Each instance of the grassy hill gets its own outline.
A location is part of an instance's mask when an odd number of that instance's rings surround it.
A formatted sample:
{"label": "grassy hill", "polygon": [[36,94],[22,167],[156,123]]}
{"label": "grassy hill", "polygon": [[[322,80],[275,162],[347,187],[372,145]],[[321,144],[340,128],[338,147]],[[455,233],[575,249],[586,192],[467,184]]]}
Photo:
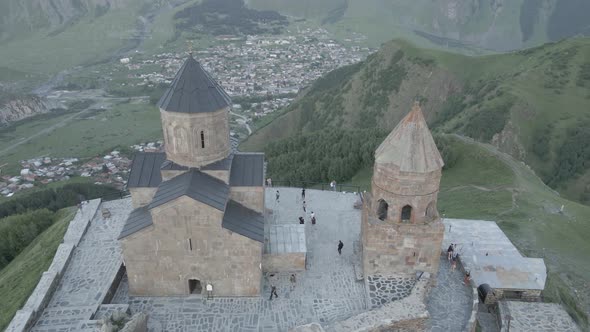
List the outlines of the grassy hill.
{"label": "grassy hill", "polygon": [[583,0],[551,0],[547,1],[529,0],[500,1],[494,0],[468,0],[464,1],[450,0],[433,1],[427,0],[399,1],[365,0],[305,0],[301,1],[281,0],[247,0],[252,8],[277,10],[283,14],[314,20],[339,33],[345,38],[352,31],[363,33],[368,36],[371,45],[377,46],[382,42],[395,38],[407,38],[423,45],[437,45],[457,48],[476,47],[502,51],[534,46],[550,41],[554,41],[579,34],[590,34],[590,29],[584,13],[590,11],[590,2]]}
{"label": "grassy hill", "polygon": [[60,218],[55,223],[42,233],[27,247],[8,265],[4,269],[0,270],[0,292],[2,295],[2,301],[0,301],[0,330],[6,328],[16,311],[22,307],[37,284],[43,272],[47,270],[51,263],[56,250],[62,240],[68,225],[75,214],[75,208],[68,208],[59,211]]}
{"label": "grassy hill", "polygon": [[336,70],[318,80],[273,122],[254,133],[242,146],[247,150],[261,150],[266,142],[300,133],[311,132],[329,127],[357,129],[378,127],[390,131],[409,110],[414,99],[420,100],[427,120],[434,132],[457,133],[490,143],[531,166],[544,181],[570,199],[590,204],[590,132],[587,128],[590,123],[590,38],[577,38],[508,54],[471,57],[440,51],[421,49],[405,41],[397,40],[388,43],[361,63]]}

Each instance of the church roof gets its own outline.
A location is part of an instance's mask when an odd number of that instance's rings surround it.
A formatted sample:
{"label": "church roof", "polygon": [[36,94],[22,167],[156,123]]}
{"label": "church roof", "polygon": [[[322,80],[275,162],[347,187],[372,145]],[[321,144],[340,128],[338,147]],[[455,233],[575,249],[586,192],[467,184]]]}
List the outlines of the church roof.
{"label": "church roof", "polygon": [[154,153],[138,152],[135,156],[133,160],[127,186],[128,188],[143,187],[157,187],[161,182],[161,177],[160,168],[162,164],[166,159],[165,153]]}
{"label": "church roof", "polygon": [[263,186],[264,180],[264,153],[236,153],[234,155],[231,167],[230,180],[230,185],[238,187],[257,186]]}
{"label": "church roof", "polygon": [[386,138],[377,149],[375,153],[375,163],[382,164],[390,164],[399,167],[400,171],[422,173],[430,172],[436,170],[441,169],[444,163],[425,120],[419,104],[416,102],[410,112],[394,129]]}
{"label": "church roof", "polygon": [[235,201],[230,200],[227,205],[222,223],[222,227],[236,233],[262,243],[264,242],[264,218],[262,214],[245,207]]}
{"label": "church roof", "polygon": [[129,216],[120,234],[118,239],[122,239],[143,229],[152,225],[153,223],[152,218],[150,213],[146,207],[141,207],[132,211]]}
{"label": "church roof", "polygon": [[225,211],[225,207],[229,193],[229,186],[222,181],[206,174],[195,169],[191,169],[190,171],[175,177],[167,181],[161,183],[148,209],[151,209],[171,201],[182,196],[187,196],[221,211]]}
{"label": "church roof", "polygon": [[184,113],[201,113],[214,112],[230,105],[231,101],[228,95],[222,88],[204,69],[191,55],[185,61],[172,82],[170,87],[161,98],[158,104],[160,108],[166,111]]}

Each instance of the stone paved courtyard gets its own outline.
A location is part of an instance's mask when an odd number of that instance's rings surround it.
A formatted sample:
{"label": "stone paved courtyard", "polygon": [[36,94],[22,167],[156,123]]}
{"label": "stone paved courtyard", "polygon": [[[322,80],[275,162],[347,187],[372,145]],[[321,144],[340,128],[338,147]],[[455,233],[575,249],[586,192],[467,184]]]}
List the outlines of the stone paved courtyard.
{"label": "stone paved courtyard", "polygon": [[435,287],[430,292],[427,303],[427,307],[430,314],[430,319],[431,331],[435,332],[456,331],[462,331],[469,319],[472,307],[472,288],[468,287],[463,284],[463,274],[459,268],[452,272],[450,262],[442,255],[437,276],[437,282]]}
{"label": "stone paved courtyard", "polygon": [[[126,218],[132,209],[130,199],[102,203],[67,267],[63,278],[33,331],[98,331],[95,321],[120,304],[122,309],[128,306],[132,312],[145,311],[149,316],[149,331],[285,331],[294,326],[315,322],[328,326],[395,299],[405,297],[414,283],[413,279],[371,277],[366,284],[357,280],[353,266],[358,259],[358,250],[353,250],[353,243],[359,239],[361,211],[352,207],[359,199],[357,194],[307,190],[307,212],[303,211],[300,189],[280,188],[280,201],[275,200],[276,187],[266,190],[267,221],[271,224],[296,224],[300,215],[306,219],[307,270],[296,274],[296,283],[291,283],[289,273],[264,276],[262,296],[253,298],[216,298],[208,300],[198,296],[182,297],[129,297],[127,280],[125,276],[111,301],[112,305],[100,305],[122,261],[117,238]],[[431,292],[428,306],[432,319],[432,331],[460,331],[468,319],[471,297],[469,289],[461,284],[461,272],[450,272],[448,261],[442,259],[437,288]],[[279,298],[269,301],[271,282],[277,286]],[[110,209],[112,217],[104,219],[99,211],[104,208]],[[337,252],[338,239],[345,243],[341,256]],[[310,214],[315,211],[317,225],[310,224]]]}

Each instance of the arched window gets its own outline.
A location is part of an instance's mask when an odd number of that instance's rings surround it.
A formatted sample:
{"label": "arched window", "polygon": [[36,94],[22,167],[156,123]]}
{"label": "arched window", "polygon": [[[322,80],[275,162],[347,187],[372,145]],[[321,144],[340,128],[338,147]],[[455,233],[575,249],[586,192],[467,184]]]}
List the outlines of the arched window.
{"label": "arched window", "polygon": [[166,140],[166,145],[167,143],[171,152],[175,152],[176,151],[174,139],[174,134],[173,130],[170,129],[172,128],[167,128],[165,134],[167,139]]}
{"label": "arched window", "polygon": [[410,222],[412,213],[412,207],[409,205],[407,205],[403,207],[401,213],[401,221],[404,222]]}
{"label": "arched window", "polygon": [[200,132],[201,144],[201,148],[205,148],[205,140],[204,131],[202,131]]}
{"label": "arched window", "polygon": [[377,215],[380,220],[385,220],[387,217],[388,208],[388,204],[385,200],[381,199],[378,202],[378,204]]}
{"label": "arched window", "polygon": [[434,218],[437,216],[436,205],[434,201],[432,202],[430,202],[427,207],[425,213],[426,217],[433,218]]}

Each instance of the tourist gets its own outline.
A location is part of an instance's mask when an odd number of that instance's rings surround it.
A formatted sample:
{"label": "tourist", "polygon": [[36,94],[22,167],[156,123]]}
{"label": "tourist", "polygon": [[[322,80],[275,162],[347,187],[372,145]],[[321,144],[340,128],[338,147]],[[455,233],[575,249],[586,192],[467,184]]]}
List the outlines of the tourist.
{"label": "tourist", "polygon": [[267,182],[267,185],[268,187],[272,187],[272,179],[269,177],[266,182]]}
{"label": "tourist", "polygon": [[340,240],[339,239],[338,250],[339,255],[341,255],[342,250],[343,246],[344,246],[342,241]]}
{"label": "tourist", "polygon": [[276,287],[275,285],[271,285],[271,292],[270,299],[268,300],[272,300],[273,298],[273,294],[275,298],[278,298],[278,296],[277,292]]}
{"label": "tourist", "polygon": [[303,200],[305,200],[305,188],[303,188],[301,193],[302,199]]}
{"label": "tourist", "polygon": [[453,272],[456,268],[456,267],[458,259],[459,254],[455,252],[454,252],[452,256],[451,269]]}
{"label": "tourist", "polygon": [[304,218],[300,216],[299,219],[299,224],[302,224],[300,225],[304,224]]}
{"label": "tourist", "polygon": [[334,191],[336,190],[336,181],[334,180],[333,179],[330,183],[331,190]]}
{"label": "tourist", "polygon": [[315,225],[316,223],[315,213],[312,211],[311,214],[311,219],[312,225]]}
{"label": "tourist", "polygon": [[447,253],[447,259],[450,261],[452,257],[454,250],[454,244],[453,246],[452,242],[448,248]]}
{"label": "tourist", "polygon": [[468,286],[470,285],[470,273],[468,270],[465,274],[465,275],[463,283],[464,284]]}
{"label": "tourist", "polygon": [[293,284],[297,283],[296,282],[296,278],[295,274],[291,274],[290,278],[290,282]]}
{"label": "tourist", "polygon": [[304,200],[302,206],[303,204],[303,211],[306,212],[306,203]]}
{"label": "tourist", "polygon": [[276,202],[279,202],[280,194],[278,189],[276,192]]}

